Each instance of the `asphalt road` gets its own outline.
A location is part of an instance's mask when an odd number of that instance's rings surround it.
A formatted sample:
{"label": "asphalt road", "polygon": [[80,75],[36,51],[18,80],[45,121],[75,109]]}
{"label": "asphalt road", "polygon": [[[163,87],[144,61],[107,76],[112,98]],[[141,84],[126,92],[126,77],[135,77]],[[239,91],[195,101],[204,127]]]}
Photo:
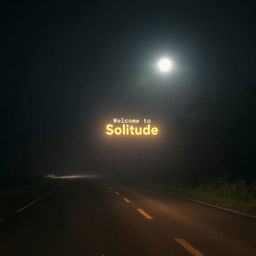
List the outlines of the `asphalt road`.
{"label": "asphalt road", "polygon": [[19,193],[19,200],[15,204],[15,211],[7,216],[2,217],[0,225],[0,255],[50,255],[59,256],[72,255],[104,256],[147,255],[166,255],[187,256],[191,255],[202,256],[230,256],[256,256],[256,221],[219,210],[159,193],[145,186],[124,184],[98,179],[74,179],[72,180],[60,180],[37,190],[33,187],[32,191],[21,200],[23,191]]}

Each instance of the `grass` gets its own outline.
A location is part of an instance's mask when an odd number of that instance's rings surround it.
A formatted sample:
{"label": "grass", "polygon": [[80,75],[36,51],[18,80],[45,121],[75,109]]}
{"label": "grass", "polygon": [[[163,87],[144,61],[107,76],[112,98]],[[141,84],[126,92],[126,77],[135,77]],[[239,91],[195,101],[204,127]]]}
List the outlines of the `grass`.
{"label": "grass", "polygon": [[50,178],[53,179],[57,177],[53,174],[49,174],[44,176],[46,178]]}
{"label": "grass", "polygon": [[161,185],[161,189],[175,194],[209,203],[226,208],[235,210],[254,215],[256,216],[256,182],[251,184],[247,184],[244,180],[228,181],[224,179],[217,179],[197,186],[192,186],[176,184],[170,184],[162,186]]}

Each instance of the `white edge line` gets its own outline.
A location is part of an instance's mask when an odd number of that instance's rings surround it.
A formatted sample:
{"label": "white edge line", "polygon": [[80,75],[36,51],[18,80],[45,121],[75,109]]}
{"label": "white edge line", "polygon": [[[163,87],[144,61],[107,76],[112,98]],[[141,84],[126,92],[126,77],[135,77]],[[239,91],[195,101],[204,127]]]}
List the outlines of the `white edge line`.
{"label": "white edge line", "polygon": [[35,200],[34,200],[28,204],[16,211],[18,213],[24,210],[30,206],[41,200],[44,196],[45,198],[45,195],[44,195],[40,197]]}
{"label": "white edge line", "polygon": [[171,193],[166,192],[156,189],[157,192],[163,193],[167,195],[172,196],[183,199],[189,201],[197,203],[203,205],[211,207],[228,212],[245,217],[251,218],[256,220],[256,216],[245,213],[238,211],[222,207],[209,203],[204,202],[197,200],[189,198],[179,195]]}

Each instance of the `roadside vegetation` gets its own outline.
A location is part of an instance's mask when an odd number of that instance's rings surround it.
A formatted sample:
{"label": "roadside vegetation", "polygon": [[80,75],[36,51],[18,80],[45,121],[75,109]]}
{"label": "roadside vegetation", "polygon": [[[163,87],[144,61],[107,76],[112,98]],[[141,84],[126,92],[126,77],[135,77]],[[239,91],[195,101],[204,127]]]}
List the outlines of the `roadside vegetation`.
{"label": "roadside vegetation", "polygon": [[256,216],[256,182],[248,184],[243,180],[239,179],[234,181],[230,181],[224,178],[212,180],[206,183],[195,186],[191,186],[178,184],[171,184],[165,185],[161,188],[168,192],[179,195],[189,198],[213,204],[218,206],[235,210],[250,214]]}
{"label": "roadside vegetation", "polygon": [[50,178],[53,179],[57,177],[53,174],[49,174],[44,176],[46,178]]}

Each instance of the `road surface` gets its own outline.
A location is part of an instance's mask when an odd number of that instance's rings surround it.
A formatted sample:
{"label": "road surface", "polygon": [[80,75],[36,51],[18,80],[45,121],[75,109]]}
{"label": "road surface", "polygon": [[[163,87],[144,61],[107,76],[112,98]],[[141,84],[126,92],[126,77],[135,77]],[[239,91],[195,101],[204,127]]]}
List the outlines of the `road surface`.
{"label": "road surface", "polygon": [[20,192],[18,203],[13,198],[13,204],[16,208],[11,215],[0,217],[0,255],[7,256],[11,255],[56,256],[74,255],[93,256],[123,256],[128,255],[149,256],[153,255],[184,256],[217,256],[256,256],[256,221],[219,210],[162,194],[144,186],[134,185],[126,185],[100,179],[65,179],[51,184],[42,189],[29,193],[30,199],[26,193],[23,200]]}

